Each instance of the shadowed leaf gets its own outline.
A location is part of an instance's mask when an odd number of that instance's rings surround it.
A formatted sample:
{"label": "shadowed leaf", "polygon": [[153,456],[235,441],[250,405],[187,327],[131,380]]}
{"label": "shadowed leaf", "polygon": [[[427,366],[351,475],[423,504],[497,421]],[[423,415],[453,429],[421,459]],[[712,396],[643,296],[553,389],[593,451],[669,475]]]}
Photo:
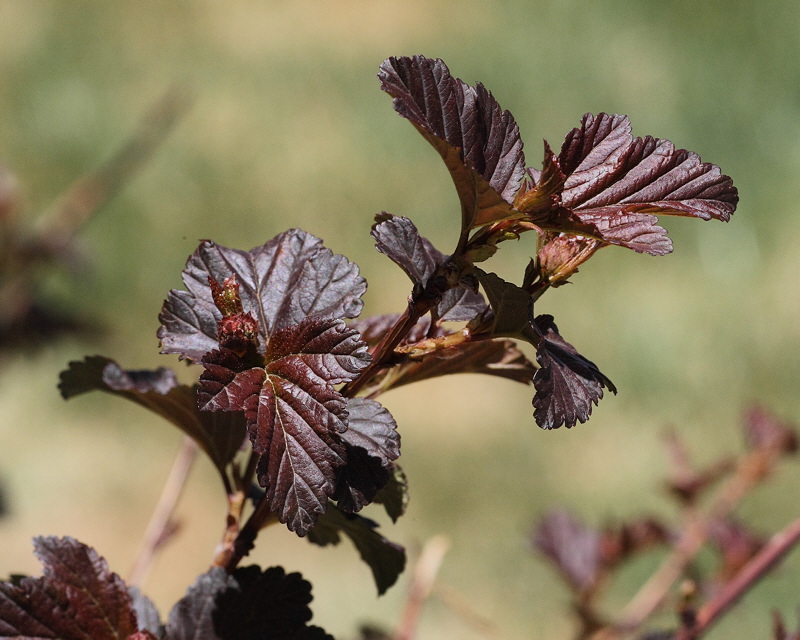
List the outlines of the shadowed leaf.
{"label": "shadowed leaf", "polygon": [[199,577],[170,613],[166,633],[166,640],[322,640],[334,640],[319,627],[307,625],[312,616],[309,604],[312,600],[310,584],[297,573],[286,574],[281,567],[272,567],[263,571],[257,565],[238,569],[230,576],[222,568],[213,568]]}
{"label": "shadowed leaf", "polygon": [[347,514],[332,506],[309,533],[308,540],[321,546],[336,545],[342,540],[340,534],[344,534],[351,539],[363,561],[369,566],[373,574],[379,594],[385,593],[387,589],[393,585],[405,567],[406,556],[403,547],[389,541],[377,532],[377,523],[355,514]]}
{"label": "shadowed leaf", "polygon": [[69,368],[61,373],[59,388],[65,399],[93,390],[104,391],[130,400],[152,411],[170,422],[196,441],[222,474],[245,440],[245,419],[240,413],[228,414],[201,412],[197,406],[197,388],[178,384],[173,372],[162,367],[154,371],[140,371],[124,370],[113,360],[100,356],[90,356],[81,361],[74,361],[69,364]]}

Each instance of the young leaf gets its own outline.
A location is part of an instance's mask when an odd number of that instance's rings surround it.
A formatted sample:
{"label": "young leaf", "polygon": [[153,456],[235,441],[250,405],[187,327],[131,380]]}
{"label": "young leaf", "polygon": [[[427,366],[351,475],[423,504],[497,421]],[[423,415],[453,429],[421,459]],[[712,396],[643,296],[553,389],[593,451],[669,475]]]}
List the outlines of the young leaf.
{"label": "young leaf", "polygon": [[389,541],[378,533],[376,523],[359,515],[347,514],[332,505],[320,519],[316,527],[309,532],[309,541],[322,546],[339,544],[342,533],[351,539],[363,561],[370,567],[380,596],[386,592],[396,581],[405,568],[406,556],[403,547]]}
{"label": "young leaf", "polygon": [[171,370],[163,368],[152,371],[123,370],[117,362],[101,356],[90,356],[81,361],[69,362],[69,368],[61,373],[59,386],[62,396],[66,399],[93,390],[104,391],[130,400],[152,411],[170,422],[196,441],[222,474],[246,438],[245,421],[241,413],[224,414],[198,411],[196,398],[197,388],[178,384],[174,374]]}
{"label": "young leaf", "polygon": [[[410,219],[385,213],[377,217],[378,222],[373,226],[372,235],[376,241],[376,248],[387,256],[404,270],[416,287],[425,287],[438,268],[446,262],[447,256],[434,247],[427,239],[419,235],[417,228]],[[437,307],[436,318],[445,321],[468,321],[486,309],[486,303],[481,295],[464,287],[446,289]]]}
{"label": "young leaf", "polygon": [[221,568],[215,567],[199,577],[169,614],[165,640],[224,640],[231,639],[288,640],[334,640],[321,629],[307,624],[313,614],[308,606],[312,599],[310,584],[297,573],[286,574],[281,567],[273,567],[262,571],[257,565],[238,569],[230,576]]}
{"label": "young leaf", "polygon": [[[696,154],[675,147],[669,140],[633,137],[627,116],[600,114],[585,114],[580,125],[567,135],[557,160],[546,145],[545,167],[540,176],[542,183],[519,195],[515,204],[522,210],[528,211],[533,221],[556,231],[569,231],[655,255],[662,255],[672,250],[671,242],[653,214],[666,214],[728,221],[737,206],[738,195],[731,179],[711,163],[702,163]],[[554,198],[548,211],[545,195]],[[594,232],[586,234],[586,227],[594,227]]]}
{"label": "young leaf", "polygon": [[542,339],[537,347],[537,361],[540,367],[533,377],[533,381],[536,391],[533,402],[535,410],[534,416],[538,425],[545,429],[554,429],[563,425],[570,429],[578,422],[584,423],[589,418],[593,404],[597,404],[602,397],[604,386],[616,394],[616,389],[612,382],[590,361],[579,354],[575,348],[560,336],[551,316],[542,314],[535,319],[537,329],[541,332]]}
{"label": "young leaf", "polygon": [[40,537],[34,539],[35,552],[43,566],[43,576],[39,578],[23,577],[18,584],[0,583],[0,638],[91,638],[95,640],[117,640],[131,636],[138,631],[136,615],[130,596],[122,579],[110,571],[104,559],[92,549],[71,538]]}
{"label": "young leaf", "polygon": [[189,259],[182,275],[187,291],[171,290],[159,317],[161,324],[158,334],[162,344],[162,353],[176,353],[197,363],[209,352],[217,348],[218,323],[222,316],[215,304],[209,282],[209,276],[220,283],[235,274],[244,311],[250,313],[258,322],[262,349],[273,331],[297,324],[307,317],[353,318],[359,314],[363,304],[361,297],[366,289],[366,281],[359,276],[356,264],[322,246],[321,240],[301,230],[295,229],[280,234],[265,244],[246,252],[224,247],[205,240]]}
{"label": "young leaf", "polygon": [[335,491],[335,472],[345,461],[345,450],[340,438],[347,429],[348,412],[346,400],[332,386],[353,379],[370,363],[365,344],[358,339],[358,333],[337,319],[310,317],[295,325],[275,330],[267,341],[263,367],[252,368],[229,349],[211,351],[203,360],[205,371],[201,377],[198,401],[201,411],[244,411],[254,452],[262,455],[258,469],[260,484],[266,488],[270,508],[288,528],[304,536],[327,506],[327,500]]}
{"label": "young leaf", "polygon": [[523,178],[524,160],[518,126],[510,112],[502,110],[489,91],[479,84],[474,88],[452,76],[443,61],[414,56],[387,59],[382,64],[378,75],[382,89],[393,97],[395,111],[409,120],[442,157],[451,175],[461,202],[462,216],[462,229],[466,230],[514,216],[511,204]]}

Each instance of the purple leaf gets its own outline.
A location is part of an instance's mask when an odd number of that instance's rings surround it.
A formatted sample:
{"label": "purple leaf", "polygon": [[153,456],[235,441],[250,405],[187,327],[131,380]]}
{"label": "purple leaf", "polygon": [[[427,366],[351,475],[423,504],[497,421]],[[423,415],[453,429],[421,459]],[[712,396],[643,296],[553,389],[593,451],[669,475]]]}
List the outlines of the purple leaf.
{"label": "purple leaf", "polygon": [[[377,249],[401,267],[416,287],[425,287],[438,268],[444,264],[448,257],[437,249],[425,238],[419,235],[417,228],[410,219],[385,213],[377,217],[378,222],[373,226],[372,235],[375,239]],[[437,319],[445,321],[469,321],[486,309],[486,303],[481,295],[464,287],[446,289],[437,307]]]}
{"label": "purple leaf", "polygon": [[310,317],[296,325],[277,330],[270,334],[266,347],[264,367],[251,367],[230,350],[222,349],[209,353],[202,362],[206,370],[201,377],[198,400],[201,410],[224,411],[244,410],[253,450],[262,456],[258,468],[260,484],[266,488],[270,508],[289,528],[302,536],[312,527],[327,505],[327,498],[334,494],[336,469],[345,463],[345,449],[340,438],[347,429],[348,412],[346,400],[332,386],[354,379],[369,362],[365,344],[359,340],[356,330],[347,328],[342,320]]}
{"label": "purple leaf", "polygon": [[537,348],[537,361],[540,367],[533,377],[533,381],[536,391],[533,402],[534,408],[534,416],[538,425],[545,429],[555,429],[563,425],[570,429],[578,422],[584,423],[590,416],[593,404],[597,404],[602,397],[604,386],[616,394],[616,389],[612,382],[590,361],[579,354],[575,348],[560,336],[551,316],[543,315],[536,318],[536,325],[541,334],[542,338]]}
{"label": "purple leaf", "polygon": [[220,283],[235,274],[244,311],[251,314],[259,323],[260,345],[265,345],[269,333],[296,324],[308,317],[352,318],[357,316],[363,305],[361,298],[367,284],[359,275],[355,264],[323,247],[321,240],[301,230],[294,229],[280,234],[265,244],[247,252],[227,248],[205,240],[189,259],[183,277],[187,291],[171,291],[159,317],[161,324],[158,334],[162,344],[162,353],[176,353],[195,362],[200,362],[205,354],[218,347],[217,337],[218,323],[222,316],[215,305],[209,283],[209,276]]}
{"label": "purple leaf", "polygon": [[547,514],[533,533],[533,543],[535,548],[554,564],[575,592],[581,592],[591,589],[596,582],[600,567],[600,533],[583,525],[565,511],[559,510]]}
{"label": "purple leaf", "polygon": [[104,391],[130,400],[156,413],[194,439],[222,474],[244,441],[246,436],[244,417],[240,414],[228,414],[201,412],[197,408],[196,388],[178,384],[174,374],[171,370],[163,368],[152,371],[140,371],[124,370],[113,360],[99,356],[90,356],[81,361],[74,361],[69,364],[69,368],[61,373],[59,388],[65,399],[93,390]]}
{"label": "purple leaf", "polygon": [[130,595],[122,579],[110,571],[104,559],[92,549],[71,538],[40,537],[34,539],[35,552],[43,566],[43,576],[39,578],[22,578],[18,584],[0,583],[0,638],[91,638],[95,640],[118,640],[137,633],[137,622]]}
{"label": "purple leaf", "polygon": [[[665,230],[657,225],[657,218],[651,214],[666,214],[728,221],[737,206],[738,195],[730,177],[722,175],[717,165],[702,163],[696,154],[675,147],[669,140],[633,137],[627,116],[602,114],[585,114],[581,126],[568,133],[557,160],[546,148],[544,169],[540,177],[544,184],[534,186],[528,194],[518,196],[517,206],[543,221],[543,225],[558,231],[572,231],[585,234],[585,226],[594,227],[593,236],[607,243],[621,245],[639,252],[661,255],[671,251],[672,247]],[[544,196],[560,195],[548,212]],[[583,226],[576,226],[572,216]],[[531,202],[526,210],[526,199]]]}
{"label": "purple leaf", "polygon": [[342,533],[351,539],[363,561],[370,567],[380,596],[383,594],[395,583],[405,567],[406,559],[404,547],[389,541],[377,532],[377,523],[357,515],[348,514],[333,506],[320,519],[317,525],[309,533],[309,541],[322,546],[339,544]]}
{"label": "purple leaf", "polygon": [[381,66],[378,76],[381,82],[381,88],[393,97],[395,110],[410,121],[439,153],[450,172],[461,202],[462,214],[462,229],[469,229],[514,216],[511,204],[523,178],[524,158],[518,127],[512,115],[502,110],[489,91],[479,84],[474,88],[452,76],[443,61],[414,56],[387,59]]}

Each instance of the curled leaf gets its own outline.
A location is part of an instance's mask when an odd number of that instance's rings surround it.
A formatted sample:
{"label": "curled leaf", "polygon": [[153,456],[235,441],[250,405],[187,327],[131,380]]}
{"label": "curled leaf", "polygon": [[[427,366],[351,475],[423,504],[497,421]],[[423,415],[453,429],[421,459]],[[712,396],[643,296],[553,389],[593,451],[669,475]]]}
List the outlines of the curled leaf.
{"label": "curled leaf", "polygon": [[334,506],[329,509],[309,535],[310,542],[323,546],[340,544],[342,533],[351,539],[363,561],[370,567],[380,596],[385,593],[395,582],[404,569],[406,561],[405,551],[403,547],[386,539],[377,530],[377,524],[369,519],[357,515],[347,514]]}
{"label": "curled leaf", "polygon": [[570,429],[578,422],[584,423],[590,416],[593,404],[597,404],[603,396],[603,388],[607,388],[616,394],[616,388],[608,378],[600,372],[596,365],[578,353],[576,349],[560,336],[551,316],[544,315],[536,317],[536,326],[543,336],[537,348],[537,361],[540,367],[533,377],[533,381],[536,391],[533,402],[534,408],[534,416],[538,425],[545,429],[554,429],[563,425]]}

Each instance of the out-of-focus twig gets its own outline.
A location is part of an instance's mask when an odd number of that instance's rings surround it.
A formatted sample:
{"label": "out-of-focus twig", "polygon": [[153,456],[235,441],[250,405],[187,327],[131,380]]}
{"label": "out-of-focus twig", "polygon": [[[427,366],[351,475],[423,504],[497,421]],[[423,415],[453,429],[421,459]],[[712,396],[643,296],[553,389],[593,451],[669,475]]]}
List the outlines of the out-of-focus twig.
{"label": "out-of-focus twig", "polygon": [[672,551],[635,595],[624,609],[617,624],[601,630],[593,636],[591,640],[613,640],[632,636],[662,605],[672,588],[707,541],[711,524],[724,519],[732,512],[744,496],[765,478],[782,453],[781,443],[776,442],[774,446],[764,446],[753,450],[738,461],[731,477],[724,483],[712,504],[701,514],[693,504],[685,508],[685,526]]}
{"label": "out-of-focus twig", "polygon": [[147,527],[127,582],[132,585],[141,586],[145,580],[152,566],[153,561],[157,552],[171,537],[175,530],[173,515],[176,507],[187,481],[189,473],[197,455],[198,445],[193,439],[188,436],[184,438]]}
{"label": "out-of-focus twig", "polygon": [[394,635],[394,640],[413,640],[424,605],[430,595],[437,575],[449,546],[449,539],[443,536],[434,536],[426,542],[415,565],[411,580],[407,602],[397,630]]}
{"label": "out-of-focus twig", "polygon": [[784,529],[773,536],[770,540],[720,591],[717,595],[698,610],[695,617],[695,623],[692,627],[680,629],[675,640],[695,640],[700,637],[749,590],[753,587],[787,555],[800,541],[800,517],[787,525]]}

